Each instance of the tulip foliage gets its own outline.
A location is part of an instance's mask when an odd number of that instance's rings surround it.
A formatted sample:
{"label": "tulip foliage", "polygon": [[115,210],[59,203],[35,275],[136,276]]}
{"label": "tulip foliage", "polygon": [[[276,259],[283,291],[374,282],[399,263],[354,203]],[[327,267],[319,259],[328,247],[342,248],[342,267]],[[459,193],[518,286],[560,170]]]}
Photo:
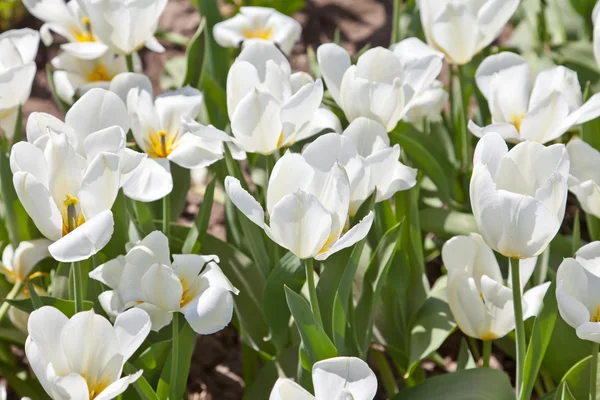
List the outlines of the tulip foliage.
{"label": "tulip foliage", "polygon": [[[297,400],[448,399],[597,399],[600,318],[600,8],[575,0],[438,0],[394,1],[391,40],[355,50],[336,39],[302,51],[302,26],[292,15],[304,1],[230,1],[226,19],[216,0],[191,0],[201,17],[197,33],[188,40],[158,28],[167,0],[23,0],[23,6],[42,23],[39,32],[28,28],[0,32],[0,378],[0,397],[64,400],[178,400],[188,397],[188,382],[199,380],[191,360],[210,350],[196,346],[197,335],[213,335],[227,328],[238,333],[241,365],[245,399]],[[23,110],[35,84],[39,42],[59,51],[46,65],[46,77],[60,115],[33,110],[24,119]],[[150,81],[147,53],[185,45],[185,58],[170,58],[161,82]],[[309,61],[304,71],[295,70],[298,53]]]}

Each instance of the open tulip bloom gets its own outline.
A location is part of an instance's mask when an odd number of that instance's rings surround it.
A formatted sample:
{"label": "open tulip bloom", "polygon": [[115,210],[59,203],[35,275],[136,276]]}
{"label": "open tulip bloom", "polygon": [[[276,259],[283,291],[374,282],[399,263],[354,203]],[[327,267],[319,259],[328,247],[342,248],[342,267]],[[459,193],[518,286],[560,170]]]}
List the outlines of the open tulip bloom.
{"label": "open tulip bloom", "polygon": [[22,29],[18,30],[10,30],[0,34],[0,134],[12,139],[15,130],[19,107],[29,98],[36,71],[35,56],[36,58],[39,42],[39,33],[30,29]]}
{"label": "open tulip bloom", "polygon": [[322,80],[311,81],[305,73],[291,73],[291,68],[286,58],[276,46],[266,41],[252,41],[245,46],[229,71],[227,79],[227,106],[230,119],[232,133],[240,147],[245,151],[251,153],[255,152],[267,155],[320,132],[325,129],[339,124],[330,111],[320,107],[323,94]]}
{"label": "open tulip bloom", "polygon": [[571,162],[571,167],[569,173],[569,189],[577,198],[584,211],[600,219],[600,172],[597,167],[600,162],[600,152],[582,140],[574,137],[566,146]]}
{"label": "open tulip bloom", "polygon": [[414,46],[396,46],[396,52],[380,47],[369,49],[359,57],[356,65],[351,65],[350,55],[341,47],[331,42],[320,46],[317,51],[318,61],[327,87],[332,97],[344,112],[348,120],[352,121],[359,117],[366,117],[377,121],[390,132],[404,116],[417,100],[418,96],[431,87],[442,68],[442,56],[439,52],[415,53],[411,56],[402,53]]}
{"label": "open tulip bloom", "polygon": [[338,399],[371,400],[375,397],[378,385],[376,376],[366,363],[359,358],[351,357],[337,357],[320,361],[314,364],[312,370],[312,377],[315,396],[306,391],[303,387],[289,379],[282,378],[278,379],[268,400],[329,400]]}
{"label": "open tulip bloom", "polygon": [[406,166],[399,161],[401,148],[398,144],[390,147],[387,133],[384,127],[377,122],[363,117],[354,120],[342,134],[330,133],[321,136],[305,147],[302,156],[311,166],[322,171],[330,171],[337,162],[343,165],[348,177],[350,185],[350,202],[349,215],[354,216],[363,202],[377,189],[376,202],[380,202],[391,198],[396,192],[412,188],[416,183],[417,170]]}
{"label": "open tulip bloom", "polygon": [[558,144],[547,147],[536,142],[528,141],[517,144],[510,151],[501,136],[495,133],[488,133],[480,140],[475,150],[473,175],[470,184],[470,197],[474,216],[483,238],[490,247],[507,257],[516,258],[529,258],[541,254],[557,233],[564,217],[567,194],[567,183],[570,163],[568,154],[564,145]]}
{"label": "open tulip bloom", "polygon": [[421,22],[428,43],[435,49],[444,53],[448,61],[452,64],[464,65],[471,61],[473,57],[490,44],[498,37],[519,6],[521,0],[467,0],[463,1],[447,0],[418,0]]}
{"label": "open tulip bloom", "polygon": [[0,273],[4,274],[9,282],[14,283],[19,282],[23,283],[30,278],[30,273],[42,259],[50,256],[47,248],[53,243],[46,239],[36,239],[34,240],[20,242],[15,251],[11,244],[7,245],[2,254],[2,262],[0,265]]}
{"label": "open tulip bloom", "polygon": [[144,311],[137,309],[130,310],[117,317],[113,326],[106,318],[95,314],[93,310],[78,313],[69,319],[57,309],[49,306],[45,306],[32,312],[28,324],[29,335],[25,345],[25,351],[30,365],[47,394],[54,400],[84,399],[109,400],[117,397],[142,375],[143,370],[121,378],[124,365],[144,341],[150,330],[150,318]]}
{"label": "open tulip bloom", "polygon": [[[513,309],[513,294],[511,285],[505,285],[498,263],[492,250],[478,233],[467,236],[456,236],[445,243],[442,249],[442,259],[448,271],[448,281],[447,292],[448,302],[458,326],[466,334],[472,337],[484,340],[491,340],[503,337],[515,328],[515,317]],[[524,319],[537,315],[550,282],[546,282],[530,289],[524,293],[523,298]],[[533,258],[521,260],[520,265],[522,271],[521,292],[533,273],[538,258]]]}
{"label": "open tulip bloom", "polygon": [[286,54],[290,54],[294,44],[300,39],[302,28],[300,24],[292,18],[281,13],[273,8],[261,7],[250,7],[241,7],[239,13],[230,19],[217,23],[213,29],[214,37],[218,44],[224,47],[237,47],[244,41],[257,39],[271,42],[278,45],[281,50]]}
{"label": "open tulip bloom", "polygon": [[495,132],[501,135],[506,141],[516,143],[526,140],[544,143],[557,139],[573,126],[600,117],[600,94],[596,94],[582,105],[582,94],[576,72],[561,66],[556,66],[543,71],[537,77],[530,94],[530,70],[525,59],[519,55],[507,51],[486,58],[477,69],[476,76],[477,85],[488,102],[492,118],[492,124],[482,128],[469,120],[469,129],[474,135],[481,137],[489,132]]}
{"label": "open tulip bloom", "polygon": [[350,230],[345,233],[350,205],[350,183],[345,169],[337,162],[328,170],[312,166],[301,154],[293,154],[288,151],[275,165],[269,180],[266,198],[266,204],[269,217],[269,225],[265,221],[264,210],[251,194],[244,189],[236,178],[228,176],[225,181],[225,187],[228,195],[237,208],[253,222],[263,229],[271,240],[290,251],[301,259],[314,258],[321,261],[336,252],[353,245],[365,237],[374,221],[372,211]]}
{"label": "open tulip bloom", "polygon": [[103,308],[110,317],[117,317],[132,307],[141,308],[149,314],[152,321],[152,330],[157,331],[170,323],[175,312],[182,312],[193,330],[201,334],[210,334],[223,329],[231,320],[233,312],[233,300],[232,293],[237,294],[238,290],[232,286],[216,263],[220,261],[217,256],[186,255],[173,255],[172,263],[167,237],[161,231],[154,231],[129,250],[128,254],[109,261],[90,272],[90,277],[101,282],[113,290],[101,293],[99,300]]}

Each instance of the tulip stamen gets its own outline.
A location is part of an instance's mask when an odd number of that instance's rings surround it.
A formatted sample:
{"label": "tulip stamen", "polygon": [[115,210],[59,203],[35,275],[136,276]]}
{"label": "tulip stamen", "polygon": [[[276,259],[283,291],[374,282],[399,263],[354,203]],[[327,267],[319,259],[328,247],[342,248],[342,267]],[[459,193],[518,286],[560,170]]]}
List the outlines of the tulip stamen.
{"label": "tulip stamen", "polygon": [[63,215],[63,236],[69,233],[85,222],[83,215],[77,207],[79,205],[79,201],[77,197],[67,194],[64,203],[65,208],[66,206],[66,215]]}
{"label": "tulip stamen", "polygon": [[595,309],[594,313],[591,314],[590,318],[590,322],[591,322],[595,323],[600,322],[600,306],[599,306]]}
{"label": "tulip stamen", "polygon": [[147,153],[152,157],[157,158],[164,158],[168,157],[175,147],[174,144],[177,135],[169,134],[165,131],[162,130],[157,132],[153,132],[149,134],[149,149],[147,149]]}
{"label": "tulip stamen", "polygon": [[99,64],[95,69],[91,71],[87,74],[87,78],[88,82],[92,82],[111,81],[114,77],[116,75],[109,72],[107,67],[103,64]]}
{"label": "tulip stamen", "polygon": [[518,132],[519,131],[520,132],[522,122],[526,114],[522,113],[524,114],[520,114],[513,116],[510,122],[514,125]]}
{"label": "tulip stamen", "polygon": [[266,28],[262,26],[260,26],[254,29],[245,29],[243,32],[244,36],[248,39],[261,39],[268,40],[272,37],[273,29],[271,28]]}

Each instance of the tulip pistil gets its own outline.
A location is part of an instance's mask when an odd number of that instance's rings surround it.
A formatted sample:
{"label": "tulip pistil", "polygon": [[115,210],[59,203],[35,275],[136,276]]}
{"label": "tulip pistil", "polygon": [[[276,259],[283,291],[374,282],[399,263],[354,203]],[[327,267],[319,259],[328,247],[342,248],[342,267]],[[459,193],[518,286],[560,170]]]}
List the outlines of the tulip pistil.
{"label": "tulip pistil", "polygon": [[74,29],[72,32],[77,42],[97,42],[92,32],[91,23],[88,17],[81,18],[81,22],[84,26],[84,30],[80,30]]}
{"label": "tulip pistil", "polygon": [[92,82],[111,81],[115,75],[110,73],[105,65],[99,64],[96,68],[87,74],[87,78],[88,82]]}
{"label": "tulip pistil", "polygon": [[63,236],[69,233],[85,222],[83,215],[80,210],[78,210],[79,201],[77,197],[67,194],[64,203],[65,208],[66,206],[66,214],[67,215],[63,214]]}
{"label": "tulip pistil", "polygon": [[593,314],[591,314],[590,318],[590,322],[591,322],[595,323],[600,322],[600,306],[597,306]]}
{"label": "tulip pistil", "polygon": [[510,122],[514,125],[517,130],[518,131],[520,132],[522,122],[525,116],[525,114],[514,115]]}
{"label": "tulip pistil", "polygon": [[147,152],[151,157],[158,158],[166,158],[173,151],[174,147],[174,143],[177,135],[172,135],[162,130],[157,132],[153,132],[149,134],[149,148]]}

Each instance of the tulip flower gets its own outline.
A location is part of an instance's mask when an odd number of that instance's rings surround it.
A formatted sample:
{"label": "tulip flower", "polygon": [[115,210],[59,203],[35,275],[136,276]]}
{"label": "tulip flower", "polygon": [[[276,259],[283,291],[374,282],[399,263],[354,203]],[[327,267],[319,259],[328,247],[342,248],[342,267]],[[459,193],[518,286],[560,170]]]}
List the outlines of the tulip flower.
{"label": "tulip flower", "polygon": [[344,166],[350,183],[350,202],[349,215],[354,216],[360,206],[376,188],[376,202],[380,202],[391,198],[396,192],[412,188],[416,183],[417,170],[406,166],[399,161],[401,148],[398,144],[390,147],[389,138],[384,127],[375,121],[360,117],[351,122],[347,129],[340,135],[336,133],[329,133],[321,136],[307,146],[301,155],[311,166],[324,172],[330,171],[337,162]]}
{"label": "tulip flower", "polygon": [[31,29],[21,29],[19,30],[10,30],[0,34],[0,133],[9,138],[13,136],[17,122],[19,106],[23,104],[29,98],[36,70],[35,58],[37,53],[39,42],[39,34]]}
{"label": "tulip flower", "polygon": [[527,141],[518,144],[509,151],[502,137],[495,133],[488,133],[480,140],[475,150],[473,175],[470,184],[470,197],[474,216],[483,238],[490,247],[507,257],[516,258],[529,258],[541,254],[557,233],[564,216],[567,194],[567,183],[570,163],[568,154],[563,144],[557,144],[547,147],[538,143]]}
{"label": "tulip flower", "polygon": [[32,312],[28,324],[29,335],[25,345],[25,352],[30,365],[44,390],[53,400],[80,399],[109,400],[117,397],[142,375],[142,371],[120,378],[126,362],[142,344],[150,330],[150,319],[143,310],[133,309],[122,314],[115,320],[114,327],[104,317],[95,314],[93,310],[78,313],[69,319],[55,307],[45,306]]}
{"label": "tulip flower", "polygon": [[464,1],[442,0],[417,0],[420,11],[421,22],[428,44],[435,49],[444,53],[448,62],[452,64],[463,65],[469,63],[475,55],[493,42],[500,34],[519,6],[521,0],[468,0]]}
{"label": "tulip flower", "polygon": [[193,330],[201,334],[210,334],[221,330],[231,321],[233,310],[233,298],[231,293],[237,294],[238,290],[232,286],[217,264],[219,260],[217,256],[205,256],[188,254],[182,255],[173,255],[172,263],[167,237],[161,231],[154,231],[129,250],[127,254],[109,261],[90,272],[90,277],[101,282],[113,290],[101,293],[99,300],[103,308],[109,316],[118,318],[131,307],[140,308],[148,313],[152,321],[152,330],[157,331],[170,323],[175,312],[182,312]]}
{"label": "tulip flower", "polygon": [[[442,249],[442,259],[448,271],[448,283],[447,292],[448,302],[457,324],[464,333],[472,337],[484,340],[491,340],[503,337],[515,328],[515,316],[513,310],[513,288],[509,285],[505,285],[498,263],[492,250],[478,233],[467,236],[456,236],[445,243]],[[524,293],[523,298],[524,319],[537,315],[550,282],[532,288]],[[520,267],[523,271],[520,290],[522,290],[533,273],[537,257],[527,259],[521,260]]]}
{"label": "tulip flower", "polygon": [[255,152],[267,155],[313,135],[327,128],[332,128],[331,123],[337,120],[330,111],[320,108],[323,93],[322,80],[307,79],[307,74],[300,73],[292,74],[289,63],[283,54],[271,43],[264,41],[253,41],[246,45],[230,69],[227,79],[227,106],[231,124],[232,133],[242,149],[247,152]]}
{"label": "tulip flower", "polygon": [[111,80],[117,75],[123,72],[127,72],[127,67],[125,57],[116,55],[110,52],[106,52],[100,57],[93,59],[83,59],[79,58],[74,54],[67,50],[53,58],[51,64],[56,70],[53,74],[54,83],[57,95],[68,104],[72,104],[75,97],[82,97],[80,96],[93,88],[98,88],[109,89]]}
{"label": "tulip flower", "polygon": [[[170,161],[184,168],[191,169],[205,167],[223,158],[224,143],[233,140],[230,136],[211,126],[203,126],[192,121],[199,113],[203,98],[202,94],[197,90],[188,86],[175,91],[166,92],[158,96],[154,100],[149,79],[140,74],[121,74],[111,83],[111,90],[127,98],[127,102],[133,136],[137,144],[149,157],[143,160],[123,187],[124,194],[133,199],[146,202],[158,200],[169,194],[174,186],[170,170]],[[244,158],[243,154],[236,152],[236,158]]]}
{"label": "tulip flower", "polygon": [[154,36],[158,25],[158,21],[166,5],[169,0],[134,0],[130,1],[114,0],[86,0],[84,5],[96,38],[107,46],[114,53],[122,55],[129,55],[145,47],[154,52],[164,52],[164,48]]}
{"label": "tulip flower", "polygon": [[581,206],[585,212],[600,218],[600,177],[597,166],[600,161],[600,152],[599,152],[581,139],[574,138],[566,146],[571,162],[571,167],[569,173],[569,189],[577,198]]}
{"label": "tulip flower", "polygon": [[63,0],[23,0],[23,4],[32,15],[44,23],[40,29],[40,34],[43,42],[46,46],[50,46],[53,42],[52,31],[66,38],[70,42],[61,45],[62,50],[66,50],[80,58],[96,58],[105,53],[108,49],[106,45],[99,42],[90,22],[90,19],[77,0],[71,0],[67,2]]}
{"label": "tulip flower", "polygon": [[412,46],[399,46],[396,54],[390,50],[380,47],[369,49],[360,56],[356,65],[351,65],[350,55],[341,47],[331,42],[320,46],[317,51],[318,61],[327,87],[332,97],[344,112],[348,120],[352,121],[359,117],[366,117],[374,120],[385,126],[387,131],[391,131],[417,101],[418,96],[431,87],[442,67],[442,57],[440,53],[432,52],[426,55],[412,57],[406,54],[404,58],[397,56]]}
{"label": "tulip flower", "polygon": [[263,229],[274,242],[287,249],[301,259],[312,259],[323,260],[338,251],[351,246],[365,237],[373,223],[373,213],[369,214],[347,232],[345,231],[350,205],[350,185],[347,172],[339,163],[335,163],[328,171],[314,167],[301,155],[288,152],[275,164],[269,180],[266,198],[267,211],[269,215],[269,226],[265,222],[264,211],[259,203],[244,189],[236,178],[228,176],[225,181],[225,187],[228,195],[237,208],[253,222]]}
{"label": "tulip flower", "polygon": [[552,67],[541,72],[537,77],[530,94],[530,71],[525,59],[515,53],[503,52],[486,58],[477,69],[476,76],[477,85],[488,102],[492,118],[492,124],[482,128],[470,121],[469,128],[474,135],[480,137],[489,132],[497,132],[507,141],[515,143],[526,140],[542,143],[546,143],[558,138],[573,126],[600,117],[600,94],[595,95],[582,105],[582,95],[576,72],[561,66]]}
{"label": "tulip flower", "polygon": [[300,38],[302,28],[300,24],[292,18],[281,13],[273,8],[261,7],[248,7],[240,7],[240,12],[232,18],[216,24],[213,29],[213,34],[215,39],[218,44],[224,47],[237,47],[243,42],[253,40],[262,40],[269,41],[277,45],[285,54],[289,55],[294,45]]}
{"label": "tulip flower", "polygon": [[[119,154],[108,152],[98,146],[90,146],[86,151],[88,159],[80,156],[69,142],[66,134],[59,133],[49,128],[44,149],[27,142],[19,142],[13,146],[10,157],[10,162],[16,193],[23,206],[41,233],[53,242],[48,249],[50,253],[58,262],[74,262],[84,260],[100,251],[108,242],[112,235],[114,226],[111,208],[116,198],[120,185],[121,159]],[[94,143],[88,138],[87,143]]]}
{"label": "tulip flower", "polygon": [[269,400],[327,400],[338,399],[371,400],[375,397],[378,385],[376,376],[366,363],[359,358],[351,357],[337,357],[320,361],[314,364],[312,370],[312,377],[315,395],[314,396],[292,380],[281,378],[277,380],[270,395]]}

